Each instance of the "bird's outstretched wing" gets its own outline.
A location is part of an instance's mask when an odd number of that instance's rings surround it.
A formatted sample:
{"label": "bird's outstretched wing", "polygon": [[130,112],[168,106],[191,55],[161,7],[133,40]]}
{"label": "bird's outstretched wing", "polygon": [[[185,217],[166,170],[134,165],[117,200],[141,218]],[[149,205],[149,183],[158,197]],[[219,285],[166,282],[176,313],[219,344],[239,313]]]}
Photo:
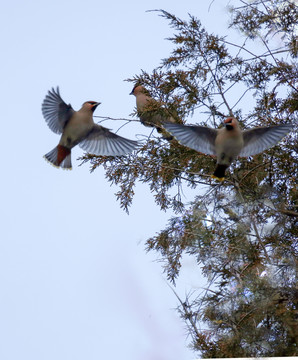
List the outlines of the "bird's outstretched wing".
{"label": "bird's outstretched wing", "polygon": [[42,113],[49,127],[54,133],[61,134],[66,124],[74,112],[74,111],[70,104],[68,105],[64,102],[60,95],[59,91],[59,87],[58,86],[56,90],[53,87],[52,90],[48,92],[42,104]]}
{"label": "bird's outstretched wing", "polygon": [[243,135],[244,145],[239,155],[241,157],[245,157],[255,155],[262,152],[271,147],[275,145],[292,129],[293,125],[291,124],[282,124],[274,126],[266,127],[261,127],[243,131]]}
{"label": "bird's outstretched wing", "polygon": [[210,155],[216,155],[215,146],[215,139],[217,134],[217,130],[206,127],[193,125],[194,126],[188,126],[180,124],[164,123],[163,127],[174,136],[176,137],[181,144],[200,152]]}
{"label": "bird's outstretched wing", "polygon": [[138,142],[133,140],[127,139],[111,132],[110,130],[102,126],[95,124],[92,130],[87,137],[87,138],[80,142],[79,145],[83,150],[92,154],[98,155],[111,156],[120,156],[125,155],[132,152],[138,146]]}

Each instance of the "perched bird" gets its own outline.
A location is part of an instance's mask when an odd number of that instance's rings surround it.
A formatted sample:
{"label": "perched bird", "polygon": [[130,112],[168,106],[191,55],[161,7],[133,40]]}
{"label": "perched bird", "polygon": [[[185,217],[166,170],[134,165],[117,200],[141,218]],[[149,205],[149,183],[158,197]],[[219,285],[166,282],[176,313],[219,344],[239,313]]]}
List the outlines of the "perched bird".
{"label": "perched bird", "polygon": [[66,104],[61,97],[59,91],[59,87],[56,89],[52,88],[46,96],[42,104],[42,113],[50,129],[57,134],[62,134],[58,146],[44,156],[49,162],[58,167],[66,169],[71,169],[71,149],[78,144],[84,150],[96,155],[119,156],[132,152],[138,144],[137,141],[127,139],[113,133],[108,129],[93,122],[93,113],[100,103],[93,101],[88,101],[83,104],[80,110],[75,111],[70,104]]}
{"label": "perched bird", "polygon": [[174,137],[164,131],[163,127],[161,126],[165,121],[173,123],[176,123],[176,120],[172,116],[168,116],[157,111],[157,110],[165,112],[158,106],[158,102],[151,97],[146,93],[146,89],[140,85],[135,85],[130,94],[136,96],[136,104],[138,115],[142,124],[148,127],[155,127],[158,132],[162,134],[165,139],[170,141]]}
{"label": "perched bird", "polygon": [[273,146],[285,136],[292,128],[292,124],[283,124],[272,126],[255,128],[242,131],[239,126],[238,122],[234,117],[229,117],[224,122],[224,127],[220,129],[214,129],[197,125],[189,126],[178,124],[167,123],[163,125],[167,131],[174,135],[181,144],[200,152],[210,155],[216,155],[217,159],[217,165],[214,173],[212,177],[220,181],[224,180],[226,170],[237,157],[248,157],[260,153]]}

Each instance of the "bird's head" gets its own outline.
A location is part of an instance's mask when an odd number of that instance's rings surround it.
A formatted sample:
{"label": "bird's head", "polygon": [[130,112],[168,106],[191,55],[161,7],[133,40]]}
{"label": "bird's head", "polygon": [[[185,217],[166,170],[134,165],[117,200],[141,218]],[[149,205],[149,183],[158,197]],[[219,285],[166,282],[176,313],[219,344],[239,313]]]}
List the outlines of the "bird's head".
{"label": "bird's head", "polygon": [[135,85],[130,94],[130,95],[134,95],[136,96],[141,93],[144,93],[144,87],[141,85]]}
{"label": "bird's head", "polygon": [[97,106],[101,104],[100,102],[91,101],[87,101],[83,104],[83,108],[88,109],[86,110],[91,110],[93,113],[97,107]]}
{"label": "bird's head", "polygon": [[233,130],[237,125],[237,121],[236,119],[232,117],[228,117],[228,118],[224,120],[224,124],[227,130]]}

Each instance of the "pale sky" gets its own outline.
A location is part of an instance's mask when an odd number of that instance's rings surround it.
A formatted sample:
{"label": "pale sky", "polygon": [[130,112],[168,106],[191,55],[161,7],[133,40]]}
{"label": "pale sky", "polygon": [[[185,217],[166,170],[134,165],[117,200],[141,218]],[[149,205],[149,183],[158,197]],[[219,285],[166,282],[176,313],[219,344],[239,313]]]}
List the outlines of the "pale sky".
{"label": "pale sky", "polygon": [[[188,13],[198,17],[209,30],[222,35],[227,32],[228,15],[222,1],[214,1],[209,11],[210,1],[185,0],[179,1],[65,1],[18,0],[2,2],[0,7],[1,67],[2,141],[0,272],[0,360],[60,360],[98,359],[187,360],[195,358],[195,354],[188,349],[185,326],[174,309],[179,303],[166,283],[161,264],[156,254],[145,252],[145,241],[165,227],[172,213],[159,210],[147,185],[138,184],[129,216],[121,210],[114,194],[119,189],[108,184],[101,168],[90,175],[88,164],[79,167],[76,159],[84,153],[79,147],[75,148],[72,155],[73,171],[65,171],[53,168],[42,156],[58,144],[59,137],[48,128],[41,113],[41,104],[49,88],[59,85],[62,98],[77,110],[85,100],[101,101],[94,115],[128,118],[135,108],[135,98],[129,95],[133,84],[122,81],[139,73],[142,69],[149,72],[160,64],[160,60],[169,55],[172,45],[165,39],[173,34],[166,20],[147,10],[164,9],[184,19],[188,19]],[[176,288],[182,298],[190,288],[204,286],[204,281],[191,259],[186,259]],[[132,122],[120,130],[120,135],[135,139],[137,134],[149,134],[150,130]],[[121,123],[111,121],[103,124],[116,132]],[[186,192],[185,202],[192,200]]]}

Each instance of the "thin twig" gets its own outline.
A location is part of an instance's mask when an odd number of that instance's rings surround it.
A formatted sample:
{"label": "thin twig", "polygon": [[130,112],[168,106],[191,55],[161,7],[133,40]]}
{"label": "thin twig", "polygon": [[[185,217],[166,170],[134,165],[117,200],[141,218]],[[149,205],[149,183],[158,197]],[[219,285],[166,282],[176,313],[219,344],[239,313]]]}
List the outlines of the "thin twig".
{"label": "thin twig", "polygon": [[222,90],[221,86],[212,69],[207,59],[206,58],[205,53],[200,49],[201,56],[202,56],[215,82],[221,96],[226,106],[229,111],[229,115],[232,116],[233,116],[232,110],[229,105]]}
{"label": "thin twig", "polygon": [[[252,225],[257,239],[264,252],[264,254],[269,264],[271,264],[271,261],[266,249],[263,243],[259,233],[254,219],[252,215],[249,215],[250,220]],[[245,207],[246,207],[246,203],[245,202],[241,191],[238,182],[237,184],[236,180],[234,185],[237,190],[240,197]],[[247,212],[249,214],[250,214],[248,210]]]}
{"label": "thin twig", "polygon": [[286,49],[282,50],[273,50],[270,55],[270,53],[267,54],[265,53],[261,55],[257,55],[252,52],[246,48],[237,44],[232,43],[228,41],[221,39],[219,40],[228,45],[230,45],[239,48],[245,51],[254,57],[246,59],[242,59],[243,62],[245,62],[261,58],[271,56],[271,54],[275,55],[288,52],[290,51]]}
{"label": "thin twig", "polygon": [[[191,315],[189,312],[187,305],[181,299],[177,293],[172,287],[168,282],[166,282],[167,284],[170,288],[180,303],[184,311],[185,317],[185,319],[187,319],[191,325],[193,330],[198,338],[200,337],[200,333],[196,325],[196,324]],[[191,336],[192,335],[192,331],[190,331]],[[189,315],[191,316],[186,316]]]}
{"label": "thin twig", "polygon": [[264,162],[266,163],[262,163],[256,166],[250,170],[249,170],[247,174],[246,174],[239,180],[239,184],[248,176],[254,171],[260,167],[266,166],[266,165],[270,163],[271,162]]}
{"label": "thin twig", "polygon": [[101,116],[96,115],[92,116],[95,118],[99,118],[104,119],[101,121],[109,121],[107,120],[120,121],[135,122],[139,122],[139,120],[135,119],[119,118],[114,118],[106,116]]}

